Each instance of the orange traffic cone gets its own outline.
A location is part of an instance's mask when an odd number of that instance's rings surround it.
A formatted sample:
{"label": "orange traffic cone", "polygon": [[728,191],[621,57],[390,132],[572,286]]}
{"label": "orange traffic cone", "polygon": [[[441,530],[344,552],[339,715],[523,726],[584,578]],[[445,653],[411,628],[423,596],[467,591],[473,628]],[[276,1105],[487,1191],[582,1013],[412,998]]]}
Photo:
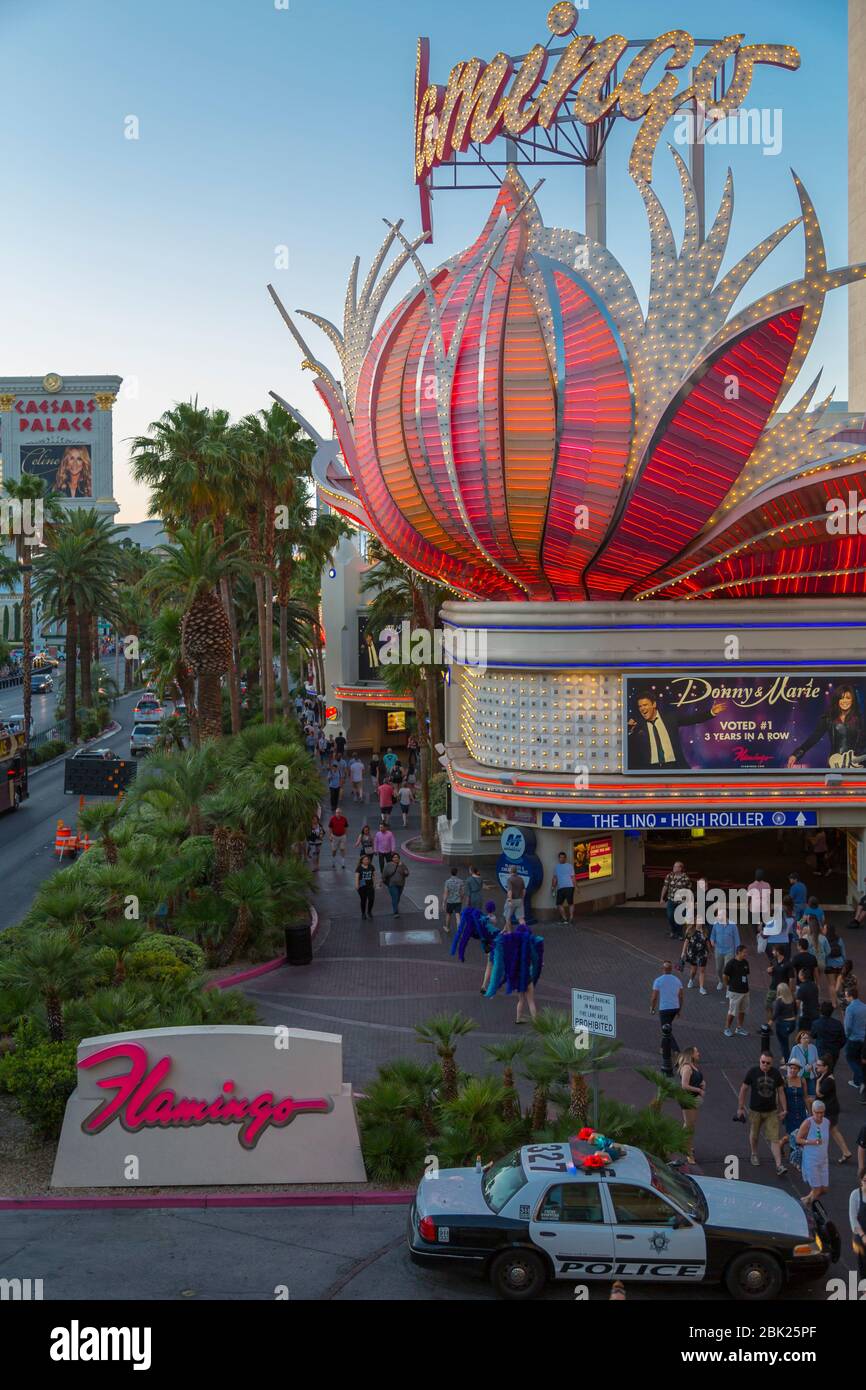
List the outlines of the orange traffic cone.
{"label": "orange traffic cone", "polygon": [[90,839],[86,831],[77,837],[77,848],[81,853],[85,852],[91,848],[93,843]]}

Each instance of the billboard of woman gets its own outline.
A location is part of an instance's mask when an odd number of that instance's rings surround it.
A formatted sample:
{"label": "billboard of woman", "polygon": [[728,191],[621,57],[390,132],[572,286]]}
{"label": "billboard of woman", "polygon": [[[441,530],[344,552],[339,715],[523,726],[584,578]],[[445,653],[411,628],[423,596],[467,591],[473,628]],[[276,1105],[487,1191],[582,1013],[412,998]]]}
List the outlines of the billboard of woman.
{"label": "billboard of woman", "polygon": [[52,445],[24,446],[21,450],[21,472],[44,479],[54,493],[70,498],[93,497],[91,449],[90,445],[76,444],[72,445]]}

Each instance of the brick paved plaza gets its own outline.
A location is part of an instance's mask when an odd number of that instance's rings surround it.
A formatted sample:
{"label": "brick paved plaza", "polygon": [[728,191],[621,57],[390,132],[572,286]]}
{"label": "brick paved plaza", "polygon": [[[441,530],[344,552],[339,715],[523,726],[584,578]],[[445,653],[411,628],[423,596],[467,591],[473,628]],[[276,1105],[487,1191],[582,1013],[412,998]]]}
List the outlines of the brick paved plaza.
{"label": "brick paved plaza", "polygon": [[[423,1059],[430,1052],[415,1039],[414,1025],[435,1013],[459,1010],[476,1021],[478,1029],[459,1043],[458,1062],[469,1071],[486,1071],[494,1068],[482,1047],[515,1034],[515,1001],[501,993],[489,1000],[479,993],[485,959],[477,942],[469,943],[464,964],[449,954],[450,942],[440,923],[424,917],[424,901],[430,894],[440,901],[447,865],[412,861],[398,921],[393,918],[387,892],[377,889],[373,923],[362,922],[353,883],[356,854],[350,850],[345,871],[332,868],[330,847],[324,846],[317,901],[321,922],[310,967],[280,970],[251,983],[246,990],[259,1006],[263,1021],[343,1034],[345,1074],[359,1092],[375,1076],[378,1065],[402,1055]],[[614,1098],[641,1106],[651,1098],[652,1089],[634,1068],[660,1065],[660,1024],[649,1012],[650,989],[662,960],[680,947],[669,939],[666,920],[660,908],[622,907],[579,917],[573,926],[549,920],[536,926],[545,939],[544,969],[537,991],[538,1006],[570,1011],[571,987],[596,989],[617,995],[618,1067],[602,1077],[602,1089]],[[747,1038],[724,1038],[725,1006],[710,964],[705,997],[696,989],[684,991],[684,1007],[674,1029],[680,1046],[700,1045],[708,1085],[706,1103],[697,1122],[696,1153],[699,1170],[720,1177],[728,1154],[741,1158],[741,1178],[777,1183],[768,1149],[761,1151],[761,1167],[750,1167],[745,1127],[732,1122],[742,1075],[758,1058],[763,1010],[763,958],[750,951],[753,992]],[[841,1127],[852,1148],[866,1115],[857,1093],[848,1087],[850,1072],[843,1057],[836,1068],[842,1109]],[[831,1162],[830,1210],[842,1227],[848,1195],[854,1184],[854,1164],[841,1168]],[[350,821],[350,848],[365,820],[376,829],[374,807],[346,801],[342,808]],[[861,978],[866,974],[866,933],[844,933],[845,944]],[[418,810],[413,807],[408,829],[402,831],[398,812],[391,815],[398,846],[418,833]],[[501,909],[503,897],[490,863],[484,869],[485,884]],[[433,931],[437,940],[429,944],[412,943],[412,932]],[[800,1177],[793,1169],[782,1181],[802,1196]],[[848,915],[834,914],[841,931]],[[537,901],[549,902],[543,890]]]}

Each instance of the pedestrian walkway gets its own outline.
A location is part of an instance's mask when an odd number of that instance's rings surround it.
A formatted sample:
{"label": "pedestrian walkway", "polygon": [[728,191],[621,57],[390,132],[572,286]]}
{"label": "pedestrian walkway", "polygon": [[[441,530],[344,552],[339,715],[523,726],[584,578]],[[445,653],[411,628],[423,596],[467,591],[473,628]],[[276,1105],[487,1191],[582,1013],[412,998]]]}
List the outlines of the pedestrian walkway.
{"label": "pedestrian walkway", "polygon": [[[347,869],[332,868],[329,844],[323,846],[316,898],[320,922],[311,966],[287,968],[250,982],[244,991],[257,1002],[263,1022],[342,1034],[345,1075],[359,1093],[375,1078],[378,1066],[397,1057],[429,1060],[431,1051],[416,1039],[415,1025],[438,1013],[461,1012],[476,1021],[476,1030],[458,1041],[458,1063],[466,1070],[484,1074],[496,1069],[483,1047],[532,1030],[515,1027],[516,1000],[501,993],[489,1000],[480,994],[485,959],[477,943],[470,942],[464,964],[450,954],[451,937],[443,929],[440,898],[450,865],[405,859],[411,873],[395,920],[387,893],[377,886],[373,921],[362,923],[353,877],[358,854],[352,847],[365,820],[375,832],[379,808],[369,801],[360,806],[347,798],[342,807],[349,822]],[[605,1095],[640,1107],[655,1095],[651,1084],[636,1073],[636,1067],[660,1067],[660,1027],[650,1011],[651,986],[665,958],[677,959],[678,943],[670,941],[665,913],[658,907],[620,908],[578,917],[573,925],[544,920],[538,928],[545,940],[544,970],[536,994],[538,1006],[570,1012],[572,987],[615,994],[617,1001],[617,1035],[622,1045],[615,1070],[603,1074]],[[733,1123],[739,1088],[746,1071],[757,1062],[763,1013],[765,961],[749,942],[753,990],[746,1037],[724,1038],[726,1007],[710,962],[706,995],[687,989],[675,1031],[681,1047],[700,1046],[708,1097],[698,1119],[695,1144],[699,1169],[711,1176],[731,1176],[735,1158],[741,1179],[774,1185],[780,1182],[799,1198],[803,1191],[798,1173],[777,1180],[768,1149],[757,1168],[749,1164],[746,1126]],[[847,1084],[850,1074],[843,1057],[837,1067],[843,1131],[851,1147],[866,1119],[866,1108]],[[847,1198],[856,1178],[853,1164],[841,1169],[833,1163],[827,1208],[841,1229],[845,1229]],[[843,933],[859,978],[866,981],[866,931]],[[419,810],[414,806],[405,832],[396,810],[391,818],[398,846],[419,833]],[[486,895],[496,900],[500,920],[503,895],[488,863],[483,874]],[[526,1100],[529,1083],[517,1082]],[[843,1243],[843,1263],[851,1263]]]}

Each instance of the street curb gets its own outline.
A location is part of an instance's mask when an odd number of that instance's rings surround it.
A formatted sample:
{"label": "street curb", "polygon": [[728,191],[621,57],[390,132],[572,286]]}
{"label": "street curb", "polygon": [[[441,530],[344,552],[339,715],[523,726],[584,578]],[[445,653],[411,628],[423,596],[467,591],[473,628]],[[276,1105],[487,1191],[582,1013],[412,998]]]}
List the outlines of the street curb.
{"label": "street curb", "polygon": [[148,1196],[25,1197],[0,1199],[0,1211],[31,1210],[157,1209],[200,1209],[234,1207],[252,1208],[289,1207],[328,1207],[390,1205],[406,1205],[414,1199],[414,1192],[353,1192],[340,1191],[333,1193],[282,1194],[278,1193],[231,1193]]}
{"label": "street curb", "polygon": [[[264,963],[249,970],[217,981],[208,982],[204,987],[205,990],[230,988],[272,972],[288,964],[285,955]],[[319,916],[315,907],[311,903],[310,907],[311,923],[311,936],[315,937],[319,924]]]}
{"label": "street curb", "polygon": [[401,845],[401,853],[411,860],[417,862],[443,865],[445,861],[443,857],[434,857],[423,855],[413,851],[408,848],[409,840]]}

